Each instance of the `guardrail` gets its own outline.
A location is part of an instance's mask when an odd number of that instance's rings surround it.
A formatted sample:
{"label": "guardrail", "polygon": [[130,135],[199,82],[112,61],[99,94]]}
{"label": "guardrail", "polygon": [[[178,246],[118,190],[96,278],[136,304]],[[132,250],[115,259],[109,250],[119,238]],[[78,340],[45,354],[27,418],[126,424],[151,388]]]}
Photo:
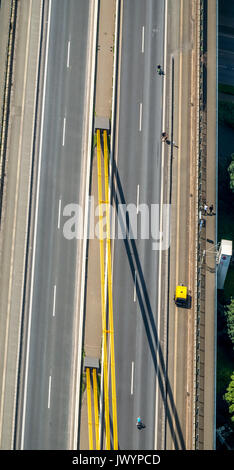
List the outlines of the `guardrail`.
{"label": "guardrail", "polygon": [[7,51],[6,67],[5,78],[4,90],[3,105],[1,122],[0,143],[0,225],[1,227],[3,197],[5,174],[6,151],[7,147],[8,123],[9,115],[10,101],[12,80],[13,60],[14,52],[15,32],[16,28],[17,6],[17,0],[11,0],[11,9],[9,27],[9,31]]}
{"label": "guardrail", "polygon": [[202,210],[206,197],[206,160],[207,150],[206,146],[207,130],[206,99],[206,54],[207,50],[206,37],[207,9],[207,0],[199,0],[197,15],[198,20],[197,31],[198,50],[197,59],[197,73],[198,113],[197,118],[198,122],[197,135],[198,146],[197,165],[198,176],[197,199],[197,218],[198,222],[197,235],[197,297],[196,301],[197,311],[195,322],[195,382],[194,386],[195,390],[194,430],[194,446],[196,450],[203,448],[204,426],[204,344],[205,322],[205,266],[204,262],[205,242],[205,226],[202,217]]}

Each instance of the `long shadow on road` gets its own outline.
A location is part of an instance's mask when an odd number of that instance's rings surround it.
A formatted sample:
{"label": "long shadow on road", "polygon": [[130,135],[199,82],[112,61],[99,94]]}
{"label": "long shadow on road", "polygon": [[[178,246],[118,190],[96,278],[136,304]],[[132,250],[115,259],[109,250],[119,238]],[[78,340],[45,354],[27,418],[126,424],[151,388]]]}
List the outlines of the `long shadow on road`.
{"label": "long shadow on road", "polygon": [[[185,449],[185,444],[181,427],[175,404],[171,387],[168,380],[166,366],[158,336],[157,330],[147,288],[138,253],[135,241],[136,240],[126,237],[123,241],[128,259],[133,281],[135,283],[135,269],[137,269],[138,275],[136,282],[136,294],[139,304],[143,322],[148,340],[148,342],[158,380],[159,387],[164,404],[166,406],[165,400],[166,394],[168,399],[167,413],[166,414],[171,433],[174,443],[175,449]],[[121,225],[125,222],[122,220],[122,211],[119,210],[119,205],[127,204],[125,198],[118,170],[115,162],[113,159],[113,179],[115,190],[113,197],[115,203],[117,216]],[[128,233],[131,232],[131,227],[127,226]]]}

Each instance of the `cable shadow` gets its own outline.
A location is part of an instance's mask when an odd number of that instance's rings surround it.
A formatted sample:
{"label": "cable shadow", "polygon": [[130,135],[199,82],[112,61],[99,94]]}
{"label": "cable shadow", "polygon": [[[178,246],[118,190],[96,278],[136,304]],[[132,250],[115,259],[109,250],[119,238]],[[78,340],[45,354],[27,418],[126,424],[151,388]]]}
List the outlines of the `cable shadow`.
{"label": "cable shadow", "polygon": [[[166,406],[165,400],[167,395],[171,410],[171,412],[167,405],[167,418],[175,448],[185,450],[185,443],[175,404],[171,387],[168,379],[165,361],[163,355],[162,349],[160,345],[157,330],[146,284],[137,249],[135,240],[126,237],[123,241],[128,259],[133,282],[135,282],[135,269],[137,270],[138,274],[136,282],[136,294],[139,304],[143,322],[148,341],[149,346],[154,365],[155,371],[158,377],[159,388],[165,405]],[[113,160],[113,186],[113,190],[112,199],[115,203],[116,211],[120,224],[126,225],[125,224],[122,218],[122,213],[119,209],[119,205],[127,204],[126,202],[119,174],[114,158]],[[128,235],[131,231],[128,219],[126,226],[126,231]]]}

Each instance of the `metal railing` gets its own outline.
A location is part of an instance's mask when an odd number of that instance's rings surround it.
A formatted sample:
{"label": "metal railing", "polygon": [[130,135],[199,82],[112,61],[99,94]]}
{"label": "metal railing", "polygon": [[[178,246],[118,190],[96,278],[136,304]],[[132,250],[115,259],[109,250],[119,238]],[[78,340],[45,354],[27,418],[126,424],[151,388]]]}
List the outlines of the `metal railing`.
{"label": "metal railing", "polygon": [[197,218],[198,222],[197,233],[197,300],[196,298],[197,313],[195,321],[195,378],[195,403],[194,418],[195,424],[194,446],[196,450],[203,448],[204,426],[204,353],[205,319],[205,268],[204,257],[206,241],[205,233],[206,227],[202,215],[202,210],[206,197],[206,167],[207,145],[207,123],[206,100],[206,50],[207,52],[206,37],[207,9],[207,0],[200,0],[198,3],[198,10],[197,14],[198,22],[197,39],[198,43],[197,66],[198,107],[198,114],[197,118],[198,122],[197,135],[198,144],[197,147],[197,169],[198,173],[197,194]]}

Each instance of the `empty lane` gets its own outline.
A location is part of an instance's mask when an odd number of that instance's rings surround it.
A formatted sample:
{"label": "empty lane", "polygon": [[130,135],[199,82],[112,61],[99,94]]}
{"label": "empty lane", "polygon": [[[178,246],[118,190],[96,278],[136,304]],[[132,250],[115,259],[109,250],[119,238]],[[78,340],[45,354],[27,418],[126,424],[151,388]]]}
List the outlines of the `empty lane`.
{"label": "empty lane", "polygon": [[[155,389],[157,366],[157,328],[158,314],[157,310],[158,294],[157,290],[158,278],[158,251],[152,251],[152,238],[150,234],[141,240],[140,231],[143,227],[142,222],[144,203],[150,209],[152,204],[159,204],[161,187],[161,124],[163,76],[159,76],[156,72],[157,64],[163,63],[164,1],[155,2],[151,1],[145,2],[128,0],[123,3],[123,27],[121,52],[120,103],[118,124],[117,165],[115,176],[116,204],[135,204],[138,227],[138,239],[115,240],[114,251],[114,309],[116,321],[115,330],[118,414],[119,442],[120,449],[154,449]],[[136,419],[140,414],[147,427],[140,433],[136,427]]]}
{"label": "empty lane", "polygon": [[44,118],[42,124],[41,158],[37,224],[35,228],[35,253],[30,315],[31,319],[28,347],[28,365],[26,387],[24,397],[24,413],[21,446],[27,449],[60,449],[67,448],[70,435],[70,407],[73,367],[74,314],[76,297],[76,266],[79,261],[78,245],[76,240],[65,240],[62,230],[64,221],[62,214],[65,205],[72,202],[79,202],[80,194],[82,156],[82,142],[84,107],[86,62],[89,4],[86,0],[70,0],[66,2],[59,0],[50,2],[50,11],[48,20],[49,32],[47,73],[45,80]]}

